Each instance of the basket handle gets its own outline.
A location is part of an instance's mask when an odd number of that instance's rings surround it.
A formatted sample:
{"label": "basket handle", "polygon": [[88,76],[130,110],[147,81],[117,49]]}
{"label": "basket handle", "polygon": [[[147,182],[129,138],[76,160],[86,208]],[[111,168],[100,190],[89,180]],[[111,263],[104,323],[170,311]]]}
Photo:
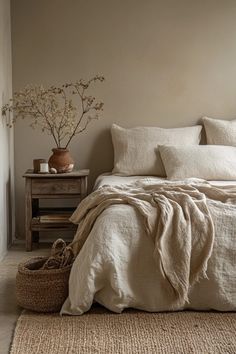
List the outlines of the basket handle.
{"label": "basket handle", "polygon": [[54,257],[58,256],[62,254],[66,247],[66,244],[64,240],[60,238],[56,240],[53,244],[51,250],[51,256],[55,256]]}
{"label": "basket handle", "polygon": [[75,259],[73,250],[70,246],[66,246],[66,242],[65,241],[61,239],[57,239],[53,244],[51,250],[51,254],[50,256],[44,264],[42,268],[43,269],[60,269],[72,264],[74,260]]}

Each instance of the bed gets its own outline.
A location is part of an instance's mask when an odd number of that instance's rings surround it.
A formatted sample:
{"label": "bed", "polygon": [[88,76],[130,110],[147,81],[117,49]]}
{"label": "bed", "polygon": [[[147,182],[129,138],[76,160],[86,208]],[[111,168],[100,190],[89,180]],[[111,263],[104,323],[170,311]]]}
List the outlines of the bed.
{"label": "bed", "polygon": [[72,245],[77,256],[72,268],[69,283],[69,295],[61,310],[61,314],[80,315],[89,310],[94,301],[119,314],[126,308],[134,308],[152,312],[188,309],[228,311],[236,311],[236,142],[236,121],[225,121],[204,117],[203,119],[208,145],[200,145],[202,126],[198,125],[190,127],[167,129],[155,127],[137,127],[128,129],[113,125],[111,131],[114,153],[114,167],[111,173],[99,176],[96,181],[93,193],[82,201],[70,219],[79,226]]}
{"label": "bed", "polygon": [[[88,237],[74,263],[71,273],[69,285],[69,295],[61,310],[61,314],[80,315],[89,310],[95,301],[114,312],[120,313],[126,308],[134,308],[151,312],[171,310],[169,302],[164,289],[163,279],[157,267],[153,256],[154,248],[153,240],[147,234],[139,214],[132,205],[111,205],[98,216]],[[175,309],[186,309],[230,311],[236,311],[236,224],[235,233],[226,241],[224,233],[218,232],[207,268],[207,278],[201,279],[190,288],[188,301],[185,305]],[[105,186],[129,185],[137,181],[144,180],[148,183],[157,183],[167,179],[149,176],[138,176],[124,177],[108,174],[98,176],[94,188],[96,190]],[[231,186],[236,186],[236,181],[210,181],[210,185]],[[232,223],[232,205],[227,220]]]}

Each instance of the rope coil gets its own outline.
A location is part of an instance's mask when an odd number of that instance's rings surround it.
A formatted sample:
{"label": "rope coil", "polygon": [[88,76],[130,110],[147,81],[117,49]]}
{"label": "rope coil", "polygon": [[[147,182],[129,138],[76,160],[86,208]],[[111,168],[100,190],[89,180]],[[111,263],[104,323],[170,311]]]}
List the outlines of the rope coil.
{"label": "rope coil", "polygon": [[64,240],[59,238],[54,242],[52,247],[51,250],[51,254],[50,256],[41,268],[41,269],[45,270],[54,269],[60,269],[72,264],[73,263],[75,258],[73,250],[71,246],[69,245],[67,246],[65,241]]}

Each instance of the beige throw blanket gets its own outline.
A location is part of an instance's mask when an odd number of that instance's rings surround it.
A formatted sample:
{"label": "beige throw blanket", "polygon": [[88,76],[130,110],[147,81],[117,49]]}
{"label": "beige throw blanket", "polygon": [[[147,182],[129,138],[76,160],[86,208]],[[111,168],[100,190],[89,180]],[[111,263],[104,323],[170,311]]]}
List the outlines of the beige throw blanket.
{"label": "beige throw blanket", "polygon": [[201,277],[206,277],[207,264],[212,252],[214,240],[214,225],[208,205],[207,197],[220,203],[232,202],[236,200],[236,193],[234,189],[216,188],[205,182],[196,181],[191,183],[169,182],[164,182],[152,184],[144,180],[128,185],[123,185],[115,187],[107,186],[98,189],[81,202],[79,206],[72,216],[71,221],[80,225],[73,243],[75,252],[78,253],[86,240],[97,218],[103,210],[114,204],[131,204],[142,216],[147,234],[151,236],[155,245],[154,257],[157,265],[161,271],[166,287],[166,295],[169,299],[171,308],[178,308],[188,301],[189,288]]}

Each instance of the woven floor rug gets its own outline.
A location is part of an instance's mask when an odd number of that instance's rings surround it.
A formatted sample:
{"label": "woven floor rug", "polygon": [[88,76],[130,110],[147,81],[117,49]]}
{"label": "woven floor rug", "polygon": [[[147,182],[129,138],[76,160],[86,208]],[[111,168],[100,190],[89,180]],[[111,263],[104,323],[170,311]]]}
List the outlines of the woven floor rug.
{"label": "woven floor rug", "polygon": [[122,314],[114,314],[100,308],[96,308],[82,316],[65,316],[42,314],[37,314],[25,311],[18,320],[11,349],[11,354],[64,354],[81,353],[127,354],[178,353],[215,354],[219,353],[236,354],[236,313],[194,312],[159,313],[148,313],[132,310],[126,311]]}

